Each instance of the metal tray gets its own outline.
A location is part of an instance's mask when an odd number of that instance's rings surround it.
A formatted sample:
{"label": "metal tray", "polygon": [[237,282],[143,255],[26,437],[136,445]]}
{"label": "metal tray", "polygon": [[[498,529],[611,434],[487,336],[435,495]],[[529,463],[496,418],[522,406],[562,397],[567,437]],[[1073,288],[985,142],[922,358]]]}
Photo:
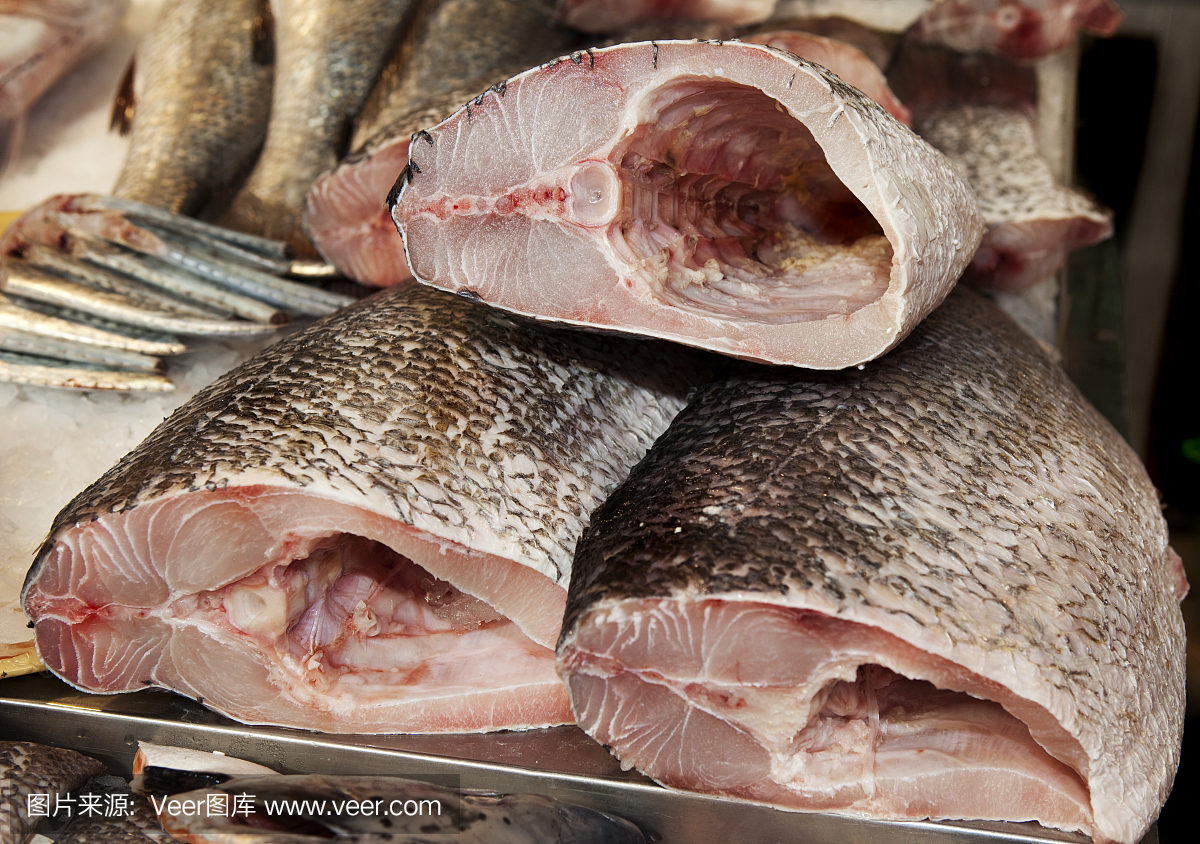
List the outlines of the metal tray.
{"label": "metal tray", "polygon": [[[33,675],[0,682],[0,739],[33,741],[67,747],[102,760],[111,772],[128,778],[138,741],[222,752],[263,764],[283,773],[385,775],[444,782],[449,775],[464,787],[510,793],[538,793],[625,817],[639,826],[649,841],[670,844],[853,844],[876,842],[892,844],[1052,844],[1089,842],[1085,836],[1045,829],[1033,823],[871,821],[826,814],[785,812],[761,805],[667,789],[634,772],[625,770],[600,746],[575,727],[488,734],[345,736],[239,724],[214,713],[190,699],[156,690],[108,696],[84,694],[47,675]],[[1158,844],[1157,830],[1152,828],[1141,844]]]}

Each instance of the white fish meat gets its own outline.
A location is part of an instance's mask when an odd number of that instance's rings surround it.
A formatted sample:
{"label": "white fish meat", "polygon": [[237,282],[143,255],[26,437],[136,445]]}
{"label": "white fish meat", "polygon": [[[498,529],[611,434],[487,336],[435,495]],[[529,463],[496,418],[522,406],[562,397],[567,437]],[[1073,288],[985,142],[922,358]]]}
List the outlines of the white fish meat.
{"label": "white fish meat", "polygon": [[238,720],[338,732],[438,732],[523,728],[570,722],[565,690],[555,675],[553,646],[559,629],[574,544],[591,511],[665,428],[696,377],[685,349],[584,335],[548,334],[411,282],[376,295],[288,337],[195,397],[60,513],[27,579],[22,599],[46,667],[80,689],[111,694],[156,685],[174,689]]}
{"label": "white fish meat", "polygon": [[744,365],[700,390],[647,456],[595,514],[578,546],[558,661],[579,726],[628,764],[664,784],[803,810],[825,810],[886,819],[959,818],[1025,821],[1086,833],[1097,842],[1134,843],[1144,835],[1171,790],[1183,728],[1185,635],[1179,605],[1187,589],[1180,559],[1171,549],[1155,489],[1136,455],[1038,346],[986,299],[961,287],[895,351],[858,372],[818,373]]}
{"label": "white fish meat", "polygon": [[760,44],[662,41],[586,51],[519,75],[420,136],[409,149],[410,166],[397,184],[392,211],[416,279],[504,309],[552,321],[664,338],[748,359],[825,369],[855,365],[879,356],[896,344],[947,295],[979,242],[983,227],[972,192],[946,159],[860,92],[817,65]]}

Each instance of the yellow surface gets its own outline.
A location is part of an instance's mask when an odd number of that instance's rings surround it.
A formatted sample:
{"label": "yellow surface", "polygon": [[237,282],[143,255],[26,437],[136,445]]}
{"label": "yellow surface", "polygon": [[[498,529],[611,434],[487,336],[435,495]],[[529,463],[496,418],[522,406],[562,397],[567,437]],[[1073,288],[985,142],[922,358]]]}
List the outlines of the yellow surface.
{"label": "yellow surface", "polygon": [[4,646],[4,650],[0,652],[0,679],[42,671],[46,668],[37,655],[32,642],[28,642],[28,649],[14,654],[12,646]]}
{"label": "yellow surface", "polygon": [[6,230],[10,224],[25,212],[19,211],[0,211],[0,233]]}

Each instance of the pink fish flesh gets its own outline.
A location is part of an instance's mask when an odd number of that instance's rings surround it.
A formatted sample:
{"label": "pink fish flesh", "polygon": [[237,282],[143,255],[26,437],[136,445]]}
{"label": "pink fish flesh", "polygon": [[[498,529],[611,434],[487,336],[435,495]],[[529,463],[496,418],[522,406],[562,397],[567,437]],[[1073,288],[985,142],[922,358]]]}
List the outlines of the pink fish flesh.
{"label": "pink fish flesh", "polygon": [[577,37],[551,21],[549,3],[520,0],[444,0],[410,27],[389,66],[369,98],[352,138],[353,152],[314,181],[305,200],[303,227],[322,256],[343,273],[365,285],[388,286],[412,277],[386,199],[407,162],[411,135],[433,125],[488,88],[525,69],[569,50]]}
{"label": "pink fish flesh", "polygon": [[648,20],[677,18],[716,21],[739,25],[749,25],[766,20],[774,11],[777,0],[559,0],[559,17],[566,25],[585,32],[612,32],[634,23]]}
{"label": "pink fish flesh", "polygon": [[578,546],[558,660],[579,726],[623,761],[664,784],[802,810],[825,810],[884,819],[957,818],[1026,821],[1083,832],[1098,842],[1137,842],[1145,833],[1171,790],[1182,738],[1186,642],[1179,602],[1186,592],[1153,486],[1136,455],[1033,340],[980,295],[960,287],[897,350],[859,370],[825,374],[747,365],[701,389],[645,458],[596,512]]}
{"label": "pink fish flesh", "polygon": [[238,720],[336,732],[435,732],[527,728],[571,721],[565,691],[555,675],[553,645],[559,629],[573,546],[589,514],[665,427],[695,377],[675,351],[611,338],[549,334],[517,325],[493,312],[411,283],[390,289],[288,337],[194,398],[60,514],[26,581],[23,599],[43,662],[61,678],[81,689],[109,694],[154,685],[174,689]]}
{"label": "pink fish flesh", "polygon": [[1111,36],[1123,21],[1123,14],[1114,0],[936,0],[910,32],[913,37],[943,45],[962,52],[984,51],[1019,61],[1034,61],[1061,51],[1071,44],[1080,30],[1099,36]]}
{"label": "pink fish flesh", "polygon": [[878,65],[860,50],[846,43],[830,38],[797,30],[774,30],[745,36],[746,42],[763,44],[786,51],[825,68],[838,75],[845,82],[862,91],[898,120],[908,126],[912,125],[912,113],[896,96],[889,87]]}
{"label": "pink fish flesh", "polygon": [[745,358],[817,368],[839,368],[871,360],[893,347],[948,293],[979,242],[983,227],[970,189],[944,157],[862,94],[823,68],[772,48],[754,44],[665,41],[623,45],[583,53],[521,74],[422,135],[410,149],[410,166],[398,185],[392,211],[417,280],[519,313],[554,321],[661,337]]}

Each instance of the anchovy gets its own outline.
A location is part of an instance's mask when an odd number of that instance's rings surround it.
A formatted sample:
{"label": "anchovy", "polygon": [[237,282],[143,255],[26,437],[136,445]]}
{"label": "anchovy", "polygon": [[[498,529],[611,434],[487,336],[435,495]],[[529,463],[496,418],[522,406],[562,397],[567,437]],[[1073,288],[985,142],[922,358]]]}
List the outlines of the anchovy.
{"label": "anchovy", "polygon": [[596,512],[579,544],[558,653],[579,726],[621,759],[664,784],[803,810],[836,811],[877,818],[969,818],[1022,821],[1082,831],[1098,842],[1138,842],[1172,789],[1183,727],[1185,634],[1179,604],[1188,588],[1180,559],[1171,549],[1155,489],[1135,453],[1032,339],[980,295],[960,287],[893,352],[861,369],[827,374],[742,365],[700,390],[647,456]]}

